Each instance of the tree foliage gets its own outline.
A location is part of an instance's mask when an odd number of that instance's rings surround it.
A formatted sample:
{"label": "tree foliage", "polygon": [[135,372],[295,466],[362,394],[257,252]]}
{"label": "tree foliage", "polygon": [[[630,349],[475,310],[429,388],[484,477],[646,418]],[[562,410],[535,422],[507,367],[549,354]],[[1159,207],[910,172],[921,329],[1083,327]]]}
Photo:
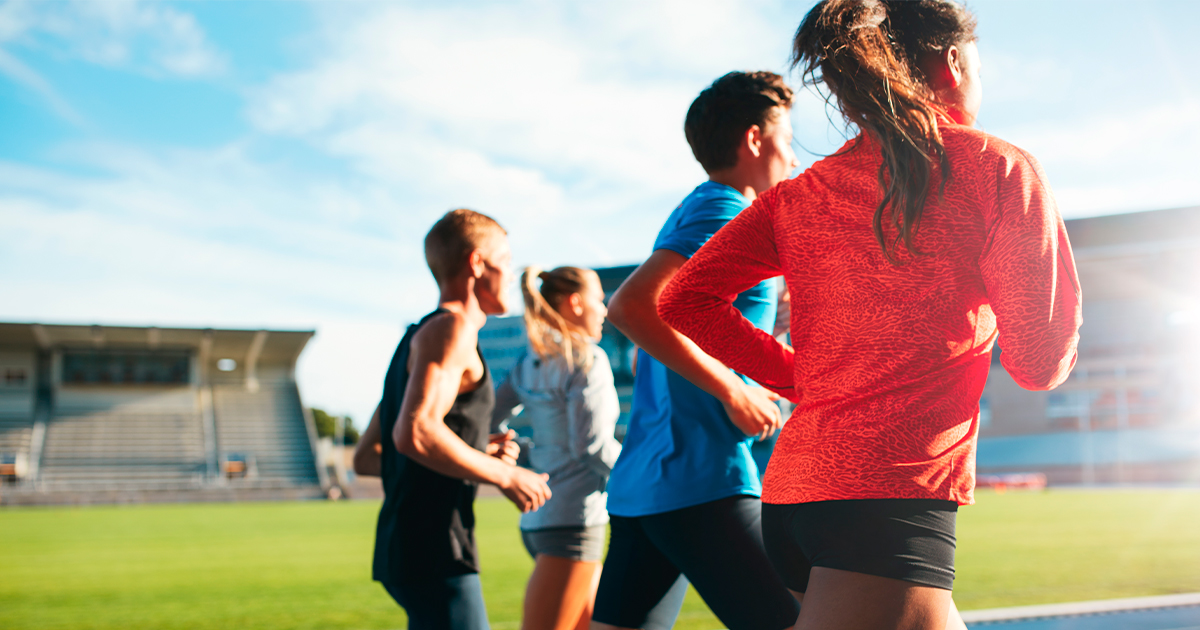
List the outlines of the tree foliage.
{"label": "tree foliage", "polygon": [[328,437],[333,438],[336,434],[336,426],[338,422],[344,422],[344,433],[343,444],[350,445],[356,444],[360,436],[359,432],[354,426],[348,416],[334,416],[319,408],[312,408],[311,410],[318,437]]}

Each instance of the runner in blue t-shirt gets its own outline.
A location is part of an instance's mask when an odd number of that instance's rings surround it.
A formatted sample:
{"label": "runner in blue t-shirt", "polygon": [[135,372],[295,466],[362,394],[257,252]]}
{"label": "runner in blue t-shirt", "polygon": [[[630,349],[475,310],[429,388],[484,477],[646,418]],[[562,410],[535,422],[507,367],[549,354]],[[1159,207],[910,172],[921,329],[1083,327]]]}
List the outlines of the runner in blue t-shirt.
{"label": "runner in blue t-shirt", "polygon": [[[699,94],[689,109],[685,123],[687,141],[709,177],[673,211],[657,237],[651,257],[630,276],[609,302],[609,320],[639,346],[634,395],[625,443],[607,484],[611,537],[593,613],[593,629],[643,628],[647,615],[683,575],[691,582],[716,616],[731,630],[779,630],[793,626],[800,609],[774,570],[763,549],[759,473],[749,448],[755,438],[771,436],[781,425],[780,413],[766,392],[737,375],[659,319],[656,310],[658,296],[677,270],[716,232],[752,202],[756,195],[788,177],[798,164],[790,145],[792,133],[789,117],[792,93],[780,76],[767,72],[730,72]],[[766,281],[739,295],[734,304],[752,323],[769,332],[774,322],[777,296],[774,281]]]}

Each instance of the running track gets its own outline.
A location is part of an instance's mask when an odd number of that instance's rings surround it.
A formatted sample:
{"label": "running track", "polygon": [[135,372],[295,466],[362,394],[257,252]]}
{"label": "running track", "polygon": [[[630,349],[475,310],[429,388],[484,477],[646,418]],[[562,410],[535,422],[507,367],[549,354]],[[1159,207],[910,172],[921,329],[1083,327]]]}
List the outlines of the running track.
{"label": "running track", "polygon": [[1200,630],[1200,593],[1190,594],[1024,607],[963,612],[963,617],[970,630]]}

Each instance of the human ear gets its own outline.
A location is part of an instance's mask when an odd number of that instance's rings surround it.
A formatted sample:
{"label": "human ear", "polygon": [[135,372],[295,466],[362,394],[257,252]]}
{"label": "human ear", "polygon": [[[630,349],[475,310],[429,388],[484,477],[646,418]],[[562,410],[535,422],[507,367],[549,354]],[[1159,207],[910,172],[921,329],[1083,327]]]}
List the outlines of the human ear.
{"label": "human ear", "polygon": [[762,151],[763,135],[762,130],[759,125],[751,125],[745,133],[744,142],[751,155],[756,158],[760,156]]}
{"label": "human ear", "polygon": [[953,88],[957,88],[962,84],[965,73],[965,59],[961,49],[953,45],[944,50],[944,60],[950,81],[949,87]]}
{"label": "human ear", "polygon": [[927,52],[921,56],[919,63],[921,71],[925,76],[926,84],[935,92],[941,92],[945,90],[957,88],[962,81],[961,60],[961,50],[956,46],[951,46],[940,51]]}
{"label": "human ear", "polygon": [[486,266],[483,254],[479,249],[474,249],[469,255],[469,264],[473,278],[478,279],[482,277],[486,270]]}
{"label": "human ear", "polygon": [[568,303],[572,313],[577,317],[582,317],[584,311],[583,306],[583,299],[580,293],[573,293],[568,296]]}

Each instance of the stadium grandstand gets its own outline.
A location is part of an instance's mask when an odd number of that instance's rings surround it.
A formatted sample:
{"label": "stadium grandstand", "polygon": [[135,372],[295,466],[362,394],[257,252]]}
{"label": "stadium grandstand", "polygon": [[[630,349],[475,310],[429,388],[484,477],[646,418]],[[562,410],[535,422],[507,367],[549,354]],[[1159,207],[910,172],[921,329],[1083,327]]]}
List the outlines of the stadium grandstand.
{"label": "stadium grandstand", "polygon": [[302,402],[294,376],[295,362],[314,332],[0,323],[0,503],[29,504],[319,498],[328,484],[326,471],[315,464],[316,428]]}

